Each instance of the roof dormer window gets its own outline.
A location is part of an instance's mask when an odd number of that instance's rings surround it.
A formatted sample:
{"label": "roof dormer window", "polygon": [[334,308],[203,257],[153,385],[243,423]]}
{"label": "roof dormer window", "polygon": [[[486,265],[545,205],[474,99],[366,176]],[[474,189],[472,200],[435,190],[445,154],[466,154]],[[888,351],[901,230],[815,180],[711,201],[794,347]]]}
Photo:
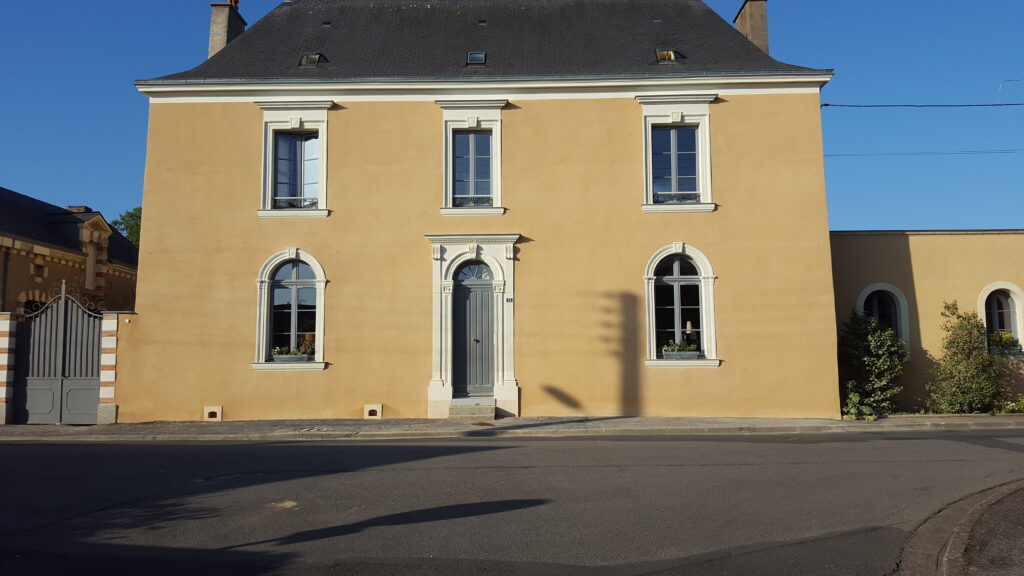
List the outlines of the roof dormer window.
{"label": "roof dormer window", "polygon": [[310,53],[308,54],[303,54],[300,63],[300,67],[314,67],[318,65],[323,59],[322,54],[318,53]]}
{"label": "roof dormer window", "polygon": [[468,52],[466,62],[467,65],[486,65],[486,52]]}

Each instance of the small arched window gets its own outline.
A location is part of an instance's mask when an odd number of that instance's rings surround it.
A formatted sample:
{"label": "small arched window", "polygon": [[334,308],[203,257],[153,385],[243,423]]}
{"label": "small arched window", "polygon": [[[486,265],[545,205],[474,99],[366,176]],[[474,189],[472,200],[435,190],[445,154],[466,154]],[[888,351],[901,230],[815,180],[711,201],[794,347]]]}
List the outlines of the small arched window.
{"label": "small arched window", "polygon": [[1013,301],[1007,290],[1003,289],[992,291],[985,300],[985,318],[987,331],[991,333],[1000,332],[1004,332],[1013,334],[1013,318],[1014,314]]}
{"label": "small arched window", "polygon": [[865,299],[863,309],[863,315],[875,318],[883,326],[892,329],[897,336],[901,336],[901,328],[899,324],[899,306],[894,296],[889,292],[882,290],[877,290],[870,293]]}
{"label": "small arched window", "polygon": [[316,334],[316,312],[317,296],[316,277],[310,266],[301,261],[293,260],[281,264],[274,273],[271,285],[272,296],[271,307],[272,311],[271,324],[271,347],[275,354],[290,354],[296,352],[303,357],[311,357],[317,347]]}
{"label": "small arched window", "polygon": [[699,273],[691,260],[684,255],[672,255],[663,259],[656,268],[654,285],[656,350],[659,358],[666,358],[665,347],[680,348],[684,351],[702,353],[700,281]]}
{"label": "small arched window", "polygon": [[714,275],[710,262],[703,253],[691,246],[680,243],[673,243],[657,251],[647,264],[645,275],[648,340],[647,345],[647,361],[649,366],[706,367],[719,366],[715,336]]}
{"label": "small arched window", "polygon": [[264,263],[257,278],[258,302],[256,353],[253,368],[261,370],[304,370],[324,368],[323,340],[324,324],[324,292],[327,281],[322,267],[316,259],[301,250],[293,248],[274,254]]}

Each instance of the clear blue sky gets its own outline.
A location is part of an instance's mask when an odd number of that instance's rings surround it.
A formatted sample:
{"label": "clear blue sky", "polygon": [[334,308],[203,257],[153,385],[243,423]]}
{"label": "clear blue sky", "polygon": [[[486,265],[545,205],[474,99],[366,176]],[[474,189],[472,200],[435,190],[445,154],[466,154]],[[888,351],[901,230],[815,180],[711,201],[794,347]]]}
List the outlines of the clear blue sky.
{"label": "clear blue sky", "polygon": [[[132,82],[192,68],[206,57],[210,8],[207,0],[1,0],[0,5],[0,185],[58,205],[88,204],[111,218],[141,203],[147,126],[147,102]],[[823,92],[822,102],[844,104],[1024,103],[1024,0],[769,0],[769,29],[772,55],[785,62],[837,71]],[[1024,107],[966,109],[824,109],[822,113],[830,220],[832,229],[1024,228],[1024,111]],[[278,0],[241,0],[241,11],[251,25],[277,4]],[[706,0],[712,8],[730,22],[743,0]],[[980,151],[1017,150],[1012,153],[906,155],[910,153]]]}

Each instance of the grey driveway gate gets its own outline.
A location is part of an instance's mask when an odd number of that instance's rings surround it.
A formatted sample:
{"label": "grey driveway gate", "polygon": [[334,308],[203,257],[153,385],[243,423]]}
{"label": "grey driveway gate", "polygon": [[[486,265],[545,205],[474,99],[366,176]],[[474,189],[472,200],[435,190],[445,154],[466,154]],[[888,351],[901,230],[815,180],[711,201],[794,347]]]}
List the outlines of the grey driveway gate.
{"label": "grey driveway gate", "polygon": [[60,294],[53,298],[37,311],[29,313],[17,326],[15,353],[15,421],[19,423],[44,423],[95,424],[97,420],[97,408],[99,403],[102,315],[88,310],[67,293],[66,286],[62,284]]}

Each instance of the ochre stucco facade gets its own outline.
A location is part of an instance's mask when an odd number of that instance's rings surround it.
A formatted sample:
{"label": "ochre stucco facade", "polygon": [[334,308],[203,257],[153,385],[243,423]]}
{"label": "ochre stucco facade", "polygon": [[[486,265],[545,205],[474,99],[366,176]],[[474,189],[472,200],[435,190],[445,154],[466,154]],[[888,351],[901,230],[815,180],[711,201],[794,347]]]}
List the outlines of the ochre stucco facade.
{"label": "ochre stucco facade", "polygon": [[[714,212],[644,214],[644,130],[642,105],[631,95],[601,98],[511,98],[501,112],[501,196],[506,212],[499,216],[442,216],[444,161],[443,110],[432,101],[369,101],[336,96],[327,114],[327,218],[261,218],[264,112],[254,101],[151,101],[144,207],[147,215],[141,250],[136,317],[119,328],[117,388],[120,421],[200,420],[204,406],[223,406],[224,419],[361,418],[364,404],[383,403],[385,418],[426,418],[432,358],[432,253],[426,234],[519,234],[515,247],[514,366],[521,416],[585,415],[839,417],[835,317],[817,91],[752,91],[720,95],[709,106]],[[645,270],[656,251],[678,242],[704,253],[714,270],[714,330],[720,366],[707,367],[648,365]],[[257,274],[269,257],[291,247],[314,256],[325,272],[322,349],[326,369],[315,371],[259,371],[252,368],[257,335]]]}

